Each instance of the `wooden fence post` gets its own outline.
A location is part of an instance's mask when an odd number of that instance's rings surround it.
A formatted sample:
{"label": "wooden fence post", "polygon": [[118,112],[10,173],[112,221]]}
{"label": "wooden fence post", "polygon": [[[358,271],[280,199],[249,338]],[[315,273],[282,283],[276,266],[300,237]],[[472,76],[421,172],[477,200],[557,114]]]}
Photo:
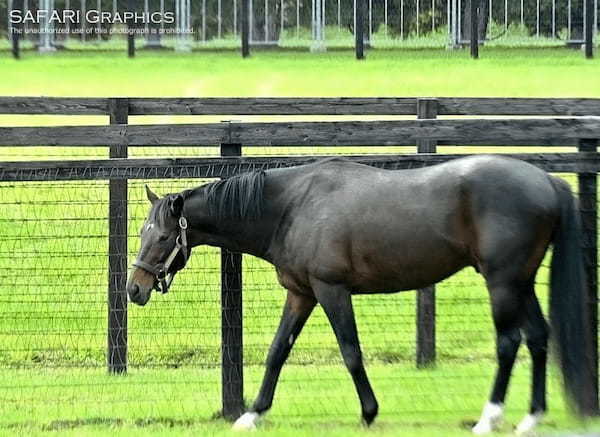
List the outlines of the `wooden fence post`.
{"label": "wooden fence post", "polygon": [[[112,373],[122,373],[127,371],[127,298],[126,294],[127,272],[127,229],[128,211],[127,207],[128,191],[127,179],[109,180],[109,274],[108,297],[108,339],[107,358],[108,370]],[[109,100],[110,124],[128,124],[129,102],[128,98],[114,98]],[[110,158],[128,158],[127,144],[110,146]]]}
{"label": "wooden fence post", "polygon": [[[222,415],[229,420],[236,420],[244,412],[243,389],[243,356],[242,279],[242,254],[221,249],[221,294],[222,316],[221,320],[222,340]],[[221,156],[241,156],[241,144],[221,144]]]}
{"label": "wooden fence post", "polygon": [[[416,340],[416,361],[417,367],[425,367],[435,364],[436,351],[435,336],[435,284],[417,291]],[[437,99],[417,99],[417,119],[433,119],[437,118],[438,110],[438,103]],[[417,153],[436,153],[436,141],[426,139],[422,139],[417,141]]]}
{"label": "wooden fence post", "polygon": [[[593,352],[591,357],[592,363],[592,372],[589,383],[594,386],[593,395],[585,409],[584,413],[591,416],[599,414],[598,395],[598,294],[598,275],[597,266],[598,262],[597,247],[598,238],[597,229],[598,212],[597,207],[597,173],[578,173],[578,185],[581,217],[583,232],[583,247],[585,267],[588,282],[587,299],[589,315],[589,322],[592,335]],[[598,140],[587,140],[579,140],[578,152],[597,152]]]}
{"label": "wooden fence post", "polygon": [[479,59],[479,54],[478,50],[479,48],[478,22],[479,0],[471,0],[469,9],[471,22],[471,28],[470,51],[472,59]]}
{"label": "wooden fence post", "polygon": [[356,59],[361,60],[365,58],[364,53],[364,30],[365,12],[364,14],[365,6],[365,0],[356,0],[356,28],[354,29],[355,35],[355,45]]}
{"label": "wooden fence post", "polygon": [[242,57],[247,57],[250,55],[249,40],[249,0],[242,0],[241,23],[241,41]]}

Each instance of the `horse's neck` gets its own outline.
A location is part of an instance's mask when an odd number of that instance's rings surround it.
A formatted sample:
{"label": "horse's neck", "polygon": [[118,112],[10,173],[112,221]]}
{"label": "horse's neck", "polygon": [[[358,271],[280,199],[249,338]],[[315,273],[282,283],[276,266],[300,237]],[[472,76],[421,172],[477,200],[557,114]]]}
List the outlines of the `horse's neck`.
{"label": "horse's neck", "polygon": [[[200,217],[203,211],[207,210],[200,195],[197,199],[188,199],[184,211],[192,225],[189,233],[192,246],[202,245],[206,244],[223,248],[236,252],[242,252],[265,258],[273,230],[268,215],[252,220],[247,219],[231,218],[220,220],[212,219],[206,216]],[[205,229],[198,223],[212,223]]]}
{"label": "horse's neck", "polygon": [[266,254],[270,240],[270,230],[263,218],[251,221],[228,219],[221,222],[218,226],[216,232],[212,234],[216,246],[221,247],[236,252],[241,252],[264,258]]}

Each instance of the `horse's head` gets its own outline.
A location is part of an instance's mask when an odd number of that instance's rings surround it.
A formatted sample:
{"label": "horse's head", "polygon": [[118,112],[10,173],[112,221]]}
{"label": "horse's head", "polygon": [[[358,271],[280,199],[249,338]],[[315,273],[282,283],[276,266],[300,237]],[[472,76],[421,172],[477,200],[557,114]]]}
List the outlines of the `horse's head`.
{"label": "horse's head", "polygon": [[182,215],[184,202],[183,194],[173,194],[160,198],[146,186],[146,193],[151,205],[150,212],[140,232],[141,246],[136,260],[127,283],[127,292],[131,301],[139,305],[146,305],[153,289],[166,293],[176,272],[182,269],[185,265],[189,256],[189,249],[187,241],[187,219]]}

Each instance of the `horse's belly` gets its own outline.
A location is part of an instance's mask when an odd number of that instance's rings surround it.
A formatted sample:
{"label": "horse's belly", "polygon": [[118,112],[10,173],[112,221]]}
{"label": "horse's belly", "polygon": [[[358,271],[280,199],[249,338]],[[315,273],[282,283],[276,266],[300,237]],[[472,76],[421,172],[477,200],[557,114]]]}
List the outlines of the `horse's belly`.
{"label": "horse's belly", "polygon": [[391,293],[418,289],[423,288],[441,281],[467,266],[463,265],[455,269],[441,273],[439,272],[435,275],[424,275],[420,273],[415,275],[404,275],[396,277],[361,277],[357,278],[351,282],[351,291],[355,294],[382,293]]}
{"label": "horse's belly", "polygon": [[354,262],[352,271],[349,275],[349,283],[353,293],[378,293],[411,290],[425,287],[445,279],[470,264],[468,258],[462,253],[458,251],[439,249],[433,252],[411,253],[399,253],[395,256],[387,257],[376,256],[363,258],[360,262]]}

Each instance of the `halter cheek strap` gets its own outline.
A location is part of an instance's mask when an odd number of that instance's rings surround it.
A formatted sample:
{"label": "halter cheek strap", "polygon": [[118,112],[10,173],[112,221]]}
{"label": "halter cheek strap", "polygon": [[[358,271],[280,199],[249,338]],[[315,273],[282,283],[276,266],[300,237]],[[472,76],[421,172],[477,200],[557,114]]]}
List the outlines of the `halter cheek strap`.
{"label": "halter cheek strap", "polygon": [[179,217],[179,227],[180,233],[175,242],[175,246],[165,261],[154,266],[138,259],[132,265],[154,275],[158,282],[158,284],[154,288],[164,294],[167,293],[176,273],[174,272],[169,273],[169,269],[178,254],[181,252],[184,258],[184,267],[187,262],[189,254],[188,250],[187,235],[188,222],[185,217]]}

